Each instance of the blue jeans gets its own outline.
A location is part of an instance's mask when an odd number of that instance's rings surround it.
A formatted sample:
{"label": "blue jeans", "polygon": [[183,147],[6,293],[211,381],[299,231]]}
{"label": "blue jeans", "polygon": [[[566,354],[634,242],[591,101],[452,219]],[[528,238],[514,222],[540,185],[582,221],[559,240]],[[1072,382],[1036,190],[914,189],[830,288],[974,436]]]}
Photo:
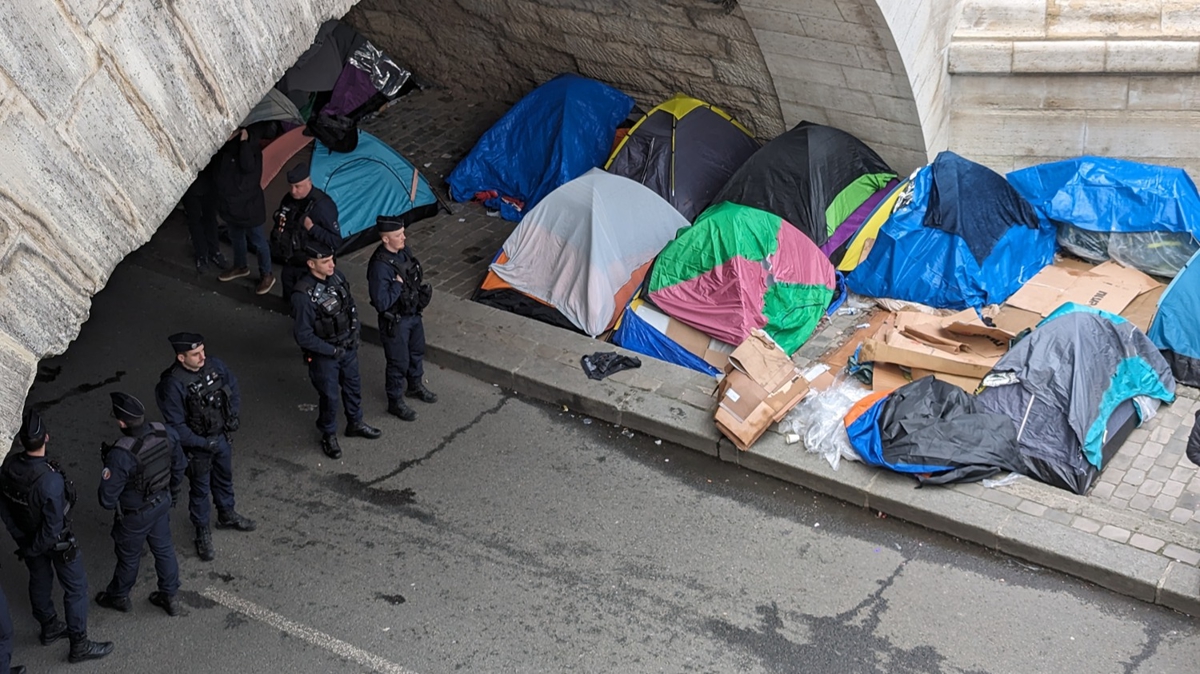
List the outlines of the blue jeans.
{"label": "blue jeans", "polygon": [[247,255],[247,240],[256,253],[260,277],[266,277],[272,273],[272,264],[270,250],[261,225],[249,228],[245,228],[229,225],[228,232],[232,243],[234,255],[233,268],[243,268],[248,266]]}

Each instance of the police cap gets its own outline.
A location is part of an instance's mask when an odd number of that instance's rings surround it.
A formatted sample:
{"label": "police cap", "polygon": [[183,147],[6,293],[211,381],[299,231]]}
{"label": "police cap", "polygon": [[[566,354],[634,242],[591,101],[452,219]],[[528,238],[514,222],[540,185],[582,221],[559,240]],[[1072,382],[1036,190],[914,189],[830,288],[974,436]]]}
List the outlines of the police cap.
{"label": "police cap", "polygon": [[376,225],[379,232],[382,233],[397,231],[405,228],[406,224],[402,216],[396,216],[378,216],[376,220]]}
{"label": "police cap", "polygon": [[318,240],[310,238],[305,245],[305,252],[308,259],[322,259],[328,257],[333,256],[335,251],[327,244]]}
{"label": "police cap", "polygon": [[18,437],[20,443],[26,452],[35,451],[44,446],[48,434],[39,413],[32,409],[25,411]]}
{"label": "police cap", "polygon": [[128,424],[137,424],[143,422],[145,415],[145,407],[136,397],[122,392],[114,392],[110,394],[112,405],[112,415],[117,419]]}
{"label": "police cap", "polygon": [[177,354],[185,353],[198,348],[203,345],[204,339],[201,334],[186,332],[179,332],[169,336],[168,339]]}
{"label": "police cap", "polygon": [[289,169],[286,175],[287,181],[291,184],[299,183],[310,177],[310,169],[308,163],[301,163]]}

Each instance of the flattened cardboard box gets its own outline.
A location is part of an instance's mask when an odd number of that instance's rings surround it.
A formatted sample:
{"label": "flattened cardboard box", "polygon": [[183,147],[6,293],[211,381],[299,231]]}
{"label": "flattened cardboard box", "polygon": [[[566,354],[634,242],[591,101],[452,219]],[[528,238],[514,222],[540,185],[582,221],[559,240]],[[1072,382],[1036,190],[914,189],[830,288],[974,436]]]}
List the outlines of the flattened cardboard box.
{"label": "flattened cardboard box", "polygon": [[968,310],[948,317],[941,317],[915,312],[899,312],[888,318],[872,338],[864,340],[860,356],[860,361],[892,364],[935,373],[943,373],[969,379],[982,379],[1007,350],[1000,338],[1003,334],[983,325],[973,311]]}
{"label": "flattened cardboard box", "polygon": [[1064,260],[1044,268],[1006,301],[995,319],[996,325],[1015,333],[1034,326],[1042,319],[1067,302],[1073,302],[1123,316],[1144,331],[1148,329],[1164,285],[1138,270],[1110,261],[1091,267],[1082,265],[1072,260]]}
{"label": "flattened cardboard box", "polygon": [[724,377],[717,390],[719,402],[713,419],[719,430],[744,452],[768,429],[771,423],[778,421],[808,393],[808,382],[784,352],[762,330],[755,330],[729,357]]}

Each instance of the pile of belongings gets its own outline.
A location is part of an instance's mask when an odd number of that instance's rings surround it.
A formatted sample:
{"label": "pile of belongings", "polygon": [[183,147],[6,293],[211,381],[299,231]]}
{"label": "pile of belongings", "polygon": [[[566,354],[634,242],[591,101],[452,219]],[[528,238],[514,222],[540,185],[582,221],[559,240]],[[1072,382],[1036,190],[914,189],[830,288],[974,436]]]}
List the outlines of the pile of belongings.
{"label": "pile of belongings", "polygon": [[541,85],[525,96],[485,133],[468,154],[455,168],[448,179],[451,197],[458,202],[480,201],[507,220],[518,221],[556,188],[603,164],[610,155],[617,127],[626,120],[634,106],[633,98],[609,86],[574,74],[563,74]]}
{"label": "pile of belongings", "polygon": [[847,287],[860,295],[913,302],[939,309],[975,308],[1001,303],[1055,258],[1055,231],[998,173],[950,152],[941,152],[933,163],[916,172],[895,210],[879,230],[868,255],[847,276]]}
{"label": "pile of belongings", "polygon": [[1200,194],[1191,178],[1183,169],[1146,164],[1106,157],[1085,156],[1074,159],[1038,165],[1008,174],[1008,180],[1046,218],[1058,226],[1058,240],[1064,249],[1086,260],[1099,263],[1111,258],[1155,276],[1173,277],[1200,247]]}

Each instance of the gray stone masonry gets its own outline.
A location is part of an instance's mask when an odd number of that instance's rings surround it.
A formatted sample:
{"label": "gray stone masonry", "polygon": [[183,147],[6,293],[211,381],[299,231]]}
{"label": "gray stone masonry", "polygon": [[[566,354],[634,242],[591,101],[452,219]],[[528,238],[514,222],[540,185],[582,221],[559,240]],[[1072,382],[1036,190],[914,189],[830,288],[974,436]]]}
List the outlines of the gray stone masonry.
{"label": "gray stone masonry", "polygon": [[[1200,616],[1200,568],[1200,476],[1182,453],[1199,404],[1196,390],[1181,389],[1178,400],[1131,434],[1089,495],[1079,496],[1024,478],[996,489],[974,484],[918,489],[910,478],[844,461],[837,471],[800,444],[786,446],[781,435],[771,431],[747,452],[739,452],[719,436],[712,422],[714,379],[643,356],[643,367],[596,382],[586,379],[579,366],[580,356],[614,346],[466,300],[514,224],[490,217],[476,204],[453,204],[454,211],[413,225],[409,237],[439,290],[425,317],[429,357],[435,363],[599,419],[673,442],[759,472],[907,520],[1142,599]],[[444,195],[444,176],[504,107],[491,101],[454,100],[436,90],[412,94],[367,126],[424,170],[435,190]],[[131,260],[208,288],[282,311],[279,297],[256,298],[247,284],[219,284],[211,276],[197,278],[190,269],[185,226],[176,213]],[[803,361],[841,344],[864,315],[835,315],[796,357]],[[356,288],[361,290],[369,248],[338,261]],[[365,372],[365,386],[381,386],[382,373]],[[375,316],[370,310],[361,312],[371,340]],[[430,386],[436,390],[436,369],[430,370]]]}

